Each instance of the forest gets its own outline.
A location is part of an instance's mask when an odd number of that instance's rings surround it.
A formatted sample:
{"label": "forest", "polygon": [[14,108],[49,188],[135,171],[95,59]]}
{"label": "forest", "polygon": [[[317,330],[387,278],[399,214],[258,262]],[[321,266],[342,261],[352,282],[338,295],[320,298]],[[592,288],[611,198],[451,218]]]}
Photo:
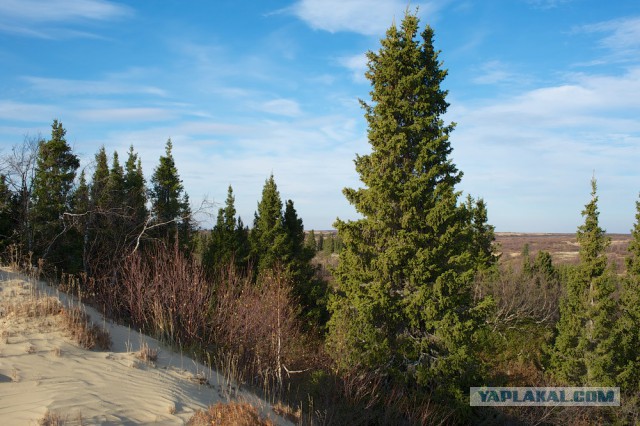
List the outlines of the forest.
{"label": "forest", "polygon": [[[138,328],[171,346],[185,349],[246,385],[291,408],[295,421],[302,424],[637,424],[640,420],[640,201],[623,271],[615,268],[606,258],[609,237],[599,223],[597,183],[593,177],[576,236],[580,247],[577,265],[556,265],[549,252],[523,250],[521,264],[514,266],[502,262],[485,201],[456,190],[464,175],[452,161],[454,125],[442,119],[449,106],[442,84],[447,75],[434,44],[434,31],[408,12],[399,25],[390,26],[377,52],[367,52],[371,100],[362,101],[371,153],[356,156],[354,163],[362,185],[342,191],[361,218],[335,221],[336,234],[306,230],[292,200],[282,199],[274,175],[267,176],[252,222],[246,225],[237,214],[232,186],[211,230],[199,226],[175,162],[170,138],[153,171],[146,176],[133,145],[124,157],[101,147],[91,168],[83,168],[68,143],[63,123],[56,119],[47,138],[26,138],[0,159],[0,247],[3,263],[25,270],[36,270],[40,277],[92,304],[112,320]],[[470,407],[469,388],[480,386],[615,386],[621,389],[621,407]]]}

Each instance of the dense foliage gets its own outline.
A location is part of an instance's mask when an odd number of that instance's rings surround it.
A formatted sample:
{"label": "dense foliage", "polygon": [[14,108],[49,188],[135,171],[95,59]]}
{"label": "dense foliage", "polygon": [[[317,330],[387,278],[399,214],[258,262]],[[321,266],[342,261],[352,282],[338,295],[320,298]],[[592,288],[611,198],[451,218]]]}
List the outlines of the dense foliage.
{"label": "dense foliage", "polygon": [[447,73],[443,70],[433,45],[433,30],[427,26],[418,40],[418,18],[407,14],[399,27],[393,26],[388,30],[379,53],[368,52],[369,69],[366,75],[372,84],[372,104],[362,102],[369,127],[368,135],[372,153],[355,158],[355,165],[365,188],[344,190],[345,196],[364,218],[354,221],[339,221],[335,224],[345,245],[335,274],[339,289],[332,301],[329,342],[338,365],[346,369],[360,366],[402,376],[405,380],[414,381],[434,393],[462,398],[469,386],[480,381],[480,367],[473,350],[474,336],[483,322],[489,305],[484,301],[475,301],[472,295],[472,281],[479,263],[491,263],[491,255],[483,252],[484,236],[476,235],[476,229],[484,233],[493,231],[482,223],[486,218],[483,202],[472,208],[459,203],[459,193],[455,188],[463,176],[449,158],[452,151],[449,136],[455,125],[444,123],[442,117],[447,111],[446,91],[440,86]]}

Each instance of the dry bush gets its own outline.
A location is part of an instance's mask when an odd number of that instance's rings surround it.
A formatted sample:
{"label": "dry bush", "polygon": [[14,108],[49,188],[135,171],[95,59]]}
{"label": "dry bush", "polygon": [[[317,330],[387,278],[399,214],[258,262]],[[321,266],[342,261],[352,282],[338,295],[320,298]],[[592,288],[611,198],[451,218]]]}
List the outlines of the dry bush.
{"label": "dry bush", "polygon": [[47,409],[43,418],[39,420],[39,425],[44,426],[59,426],[64,425],[67,421],[67,419],[56,413],[51,412]]}
{"label": "dry bush", "polygon": [[55,297],[36,297],[13,304],[7,304],[4,311],[8,314],[12,313],[18,316],[31,318],[42,317],[59,314],[62,310],[62,303]]}
{"label": "dry bush", "polygon": [[84,424],[82,413],[78,413],[71,421],[68,415],[64,416],[47,410],[43,418],[38,421],[39,425],[44,426],[59,426],[72,424],[76,425],[80,425]]}
{"label": "dry bush", "polygon": [[261,417],[257,408],[246,402],[237,402],[223,403],[219,402],[214,405],[209,407],[206,411],[198,410],[187,424],[193,426],[273,426],[275,425],[271,420]]}
{"label": "dry bush", "polygon": [[159,352],[157,348],[152,348],[145,342],[143,342],[140,349],[136,354],[137,358],[147,363],[153,363],[157,362]]}
{"label": "dry bush", "polygon": [[281,403],[283,402],[279,402],[274,404],[272,408],[274,412],[281,417],[285,418],[295,424],[300,424],[302,417],[302,408],[294,409],[288,405]]}
{"label": "dry bush", "polygon": [[210,342],[208,314],[212,297],[212,286],[206,281],[204,272],[200,264],[193,258],[189,258],[177,250],[170,250],[161,244],[147,251],[146,257],[136,251],[128,260],[123,270],[121,278],[116,287],[118,292],[110,306],[117,306],[119,315],[128,319],[138,326],[172,343],[187,346],[197,345],[205,348]]}
{"label": "dry bush", "polygon": [[524,321],[532,321],[539,324],[553,324],[559,319],[559,309],[562,287],[559,279],[537,272],[526,274],[520,271],[515,271],[511,268],[501,267],[498,272],[493,274],[479,275],[474,286],[475,297],[479,300],[487,296],[492,296],[496,304],[496,309],[493,321],[494,325],[509,325]]}
{"label": "dry bush", "polygon": [[112,340],[108,331],[90,321],[88,315],[79,308],[74,308],[70,309],[64,309],[62,312],[63,323],[65,327],[70,333],[73,339],[82,347],[89,350],[95,349],[100,350],[109,350],[112,344]]}
{"label": "dry bush", "polygon": [[296,307],[292,295],[292,285],[280,267],[262,274],[254,284],[248,277],[239,275],[234,270],[229,270],[219,286],[216,295],[216,303],[213,313],[213,334],[217,343],[238,356],[238,362],[249,372],[260,378],[262,387],[277,391],[282,389],[284,374],[288,374],[300,367],[299,363],[301,359],[299,351],[302,338],[296,316]]}

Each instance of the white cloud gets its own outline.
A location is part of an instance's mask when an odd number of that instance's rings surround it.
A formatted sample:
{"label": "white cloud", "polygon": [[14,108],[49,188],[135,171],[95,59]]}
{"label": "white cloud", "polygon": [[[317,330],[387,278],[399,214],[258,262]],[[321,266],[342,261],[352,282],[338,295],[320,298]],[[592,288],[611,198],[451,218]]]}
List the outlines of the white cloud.
{"label": "white cloud", "polygon": [[516,72],[512,71],[510,65],[498,60],[486,62],[480,66],[478,75],[473,78],[473,82],[477,84],[495,85],[496,84],[523,84],[527,83],[529,79],[525,76]]}
{"label": "white cloud", "polygon": [[48,94],[68,96],[85,95],[108,95],[131,94],[144,94],[158,96],[166,96],[166,92],[158,87],[132,84],[115,81],[105,80],[78,80],[70,79],[48,78],[27,76],[22,78],[29,83],[32,89]]}
{"label": "white cloud", "polygon": [[352,77],[355,82],[359,83],[363,83],[367,81],[365,74],[367,70],[368,59],[366,54],[362,53],[356,55],[339,58],[338,62],[343,66],[352,71]]}
{"label": "white cloud", "polygon": [[82,110],[77,112],[77,116],[85,120],[96,121],[116,121],[120,122],[125,121],[132,121],[136,122],[143,121],[163,121],[175,116],[175,113],[169,110],[158,108],[150,108],[138,107],[136,108],[103,108]]}
{"label": "white cloud", "polygon": [[128,16],[132,13],[129,7],[112,2],[103,0],[49,0],[45,1],[37,0],[3,0],[0,4],[0,15],[4,17],[3,19],[9,21],[16,20],[20,21],[44,23],[45,22],[62,22],[71,21],[94,20],[104,21]]}
{"label": "white cloud", "polygon": [[640,57],[640,17],[630,17],[628,18],[618,19],[582,26],[574,29],[574,32],[581,33],[603,33],[608,34],[600,40],[600,46],[608,50],[610,54],[607,59],[627,60],[637,62]]}
{"label": "white cloud", "polygon": [[50,39],[59,38],[102,38],[90,32],[69,28],[70,25],[82,24],[92,22],[102,22],[129,17],[133,14],[133,10],[127,6],[104,0],[3,0],[0,4],[0,31],[31,37]]}
{"label": "white cloud", "polygon": [[27,121],[41,122],[50,120],[53,117],[55,117],[56,111],[55,107],[51,105],[29,103],[17,102],[9,100],[0,100],[0,119],[6,120]]}
{"label": "white cloud", "polygon": [[[462,185],[464,190],[488,200],[493,223],[500,223],[500,231],[572,232],[581,221],[580,212],[589,197],[588,182],[594,170],[600,185],[602,223],[610,232],[627,232],[631,225],[638,188],[637,160],[640,156],[640,123],[636,120],[640,113],[640,68],[634,68],[622,75],[567,74],[565,84],[534,89],[508,98],[465,104],[453,103],[447,118],[459,123],[452,136],[454,162],[466,173]],[[523,229],[522,217],[536,216],[535,225]]]}
{"label": "white cloud", "polygon": [[366,35],[382,35],[395,19],[396,24],[400,22],[407,7],[412,12],[417,6],[421,15],[428,15],[433,23],[434,14],[440,7],[439,2],[432,1],[428,2],[408,3],[402,0],[300,0],[289,9],[293,14],[308,24],[311,28],[328,31],[333,33],[343,31],[354,32]]}
{"label": "white cloud", "polygon": [[280,115],[290,117],[295,117],[300,116],[302,112],[299,105],[296,101],[289,99],[276,99],[264,102],[258,105],[258,109],[265,112],[276,115]]}
{"label": "white cloud", "polygon": [[527,0],[527,3],[537,8],[544,9],[551,9],[573,1],[574,0]]}

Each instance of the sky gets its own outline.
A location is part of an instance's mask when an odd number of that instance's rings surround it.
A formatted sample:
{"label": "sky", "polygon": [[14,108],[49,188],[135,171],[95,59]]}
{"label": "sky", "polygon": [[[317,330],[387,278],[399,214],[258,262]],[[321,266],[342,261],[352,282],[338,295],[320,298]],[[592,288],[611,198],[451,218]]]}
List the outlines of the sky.
{"label": "sky", "polygon": [[[251,224],[265,180],[273,173],[283,200],[292,199],[306,229],[331,229],[336,218],[356,219],[358,214],[342,195],[342,188],[362,186],[353,164],[356,154],[370,153],[366,123],[358,99],[370,100],[365,51],[377,51],[388,27],[401,21],[407,6],[435,30],[435,45],[449,74],[444,82],[450,106],[444,120],[458,124],[451,136],[453,162],[465,173],[458,190],[487,201],[490,222],[500,232],[574,232],[582,222],[581,211],[590,199],[590,179],[597,178],[601,225],[609,232],[628,233],[634,223],[640,184],[640,4],[637,0],[460,0],[408,1],[398,0],[197,0],[119,1],[97,0],[0,0],[0,156],[27,137],[50,136],[52,119],[59,119],[67,130],[67,139],[90,177],[95,154],[102,145],[124,159],[130,144],[139,153],[148,180],[171,137],[176,165],[195,210],[205,198],[218,209],[224,202],[228,185],[234,188],[236,207],[245,224]],[[200,219],[204,228],[212,220],[203,214]]]}

